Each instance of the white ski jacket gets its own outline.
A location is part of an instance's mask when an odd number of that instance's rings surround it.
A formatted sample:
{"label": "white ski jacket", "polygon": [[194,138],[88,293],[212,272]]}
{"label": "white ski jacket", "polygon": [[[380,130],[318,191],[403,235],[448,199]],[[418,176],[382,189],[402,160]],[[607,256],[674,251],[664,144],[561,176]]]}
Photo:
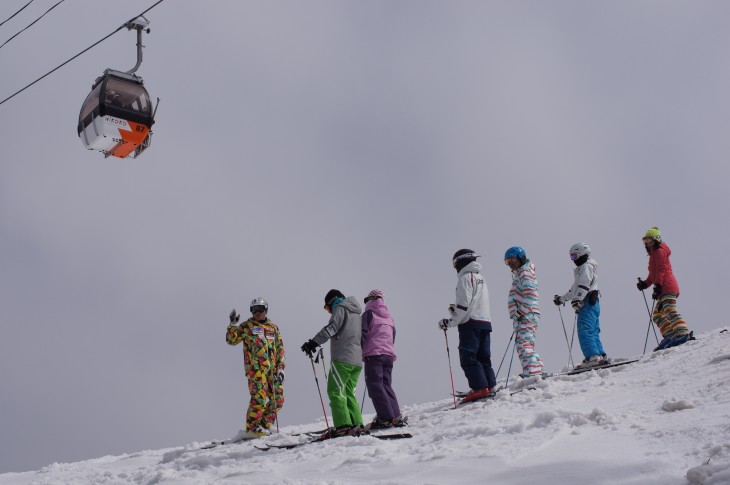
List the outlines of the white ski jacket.
{"label": "white ski jacket", "polygon": [[451,327],[471,321],[482,323],[487,323],[491,326],[491,320],[488,288],[483,276],[479,273],[481,266],[478,262],[473,261],[467,265],[458,273],[458,277],[456,291],[455,310],[449,322],[449,326]]}
{"label": "white ski jacket", "polygon": [[584,263],[574,269],[574,282],[570,290],[561,297],[564,302],[577,300],[582,302],[589,292],[598,289],[597,281],[598,265],[594,259],[590,258]]}

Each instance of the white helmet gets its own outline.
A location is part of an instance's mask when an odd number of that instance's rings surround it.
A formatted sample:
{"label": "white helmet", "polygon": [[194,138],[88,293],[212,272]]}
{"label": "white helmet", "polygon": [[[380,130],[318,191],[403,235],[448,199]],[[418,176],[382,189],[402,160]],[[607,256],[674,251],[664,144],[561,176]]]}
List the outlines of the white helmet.
{"label": "white helmet", "polygon": [[570,258],[574,261],[585,255],[590,255],[591,251],[590,247],[585,243],[576,243],[570,248],[569,252]]}
{"label": "white helmet", "polygon": [[253,310],[255,306],[264,306],[267,312],[268,310],[268,304],[266,300],[261,297],[257,297],[251,301],[250,306],[250,310],[253,314]]}

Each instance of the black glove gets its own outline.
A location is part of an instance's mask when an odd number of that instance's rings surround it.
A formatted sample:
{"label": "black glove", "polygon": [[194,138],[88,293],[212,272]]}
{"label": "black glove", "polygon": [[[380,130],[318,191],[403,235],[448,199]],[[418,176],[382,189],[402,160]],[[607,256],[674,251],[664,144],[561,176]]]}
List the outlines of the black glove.
{"label": "black glove", "polygon": [[230,314],[230,316],[229,314],[231,326],[232,325],[236,324],[239,320],[240,316],[239,313],[238,315],[235,309],[233,309]]}
{"label": "black glove", "polygon": [[448,311],[452,318],[455,317],[456,317],[456,305],[454,304],[450,304],[448,310]]}
{"label": "black glove", "polygon": [[316,350],[318,346],[318,344],[312,339],[310,339],[301,346],[301,350],[311,358],[313,354]]}
{"label": "black glove", "polygon": [[652,298],[652,299],[657,300],[661,294],[662,288],[660,284],[655,284],[653,289]]}
{"label": "black glove", "polygon": [[447,330],[451,321],[452,320],[448,319],[445,318],[438,321],[438,327],[442,330]]}
{"label": "black glove", "polygon": [[574,309],[576,313],[583,307],[583,301],[581,300],[572,300],[571,303],[571,305]]}
{"label": "black glove", "polygon": [[649,287],[648,286],[647,283],[639,278],[639,279],[636,285],[639,291],[643,291],[644,290]]}
{"label": "black glove", "polygon": [[285,378],[285,373],[283,369],[279,369],[275,374],[275,378],[279,383],[283,383]]}
{"label": "black glove", "polygon": [[559,295],[555,295],[553,300],[554,304],[558,306],[564,304],[564,302],[561,296]]}

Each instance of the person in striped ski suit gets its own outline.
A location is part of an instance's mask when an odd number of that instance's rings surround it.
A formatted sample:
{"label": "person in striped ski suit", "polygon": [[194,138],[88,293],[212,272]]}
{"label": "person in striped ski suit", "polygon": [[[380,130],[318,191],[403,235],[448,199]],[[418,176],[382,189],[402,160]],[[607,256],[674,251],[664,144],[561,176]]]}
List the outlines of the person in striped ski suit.
{"label": "person in striped ski suit", "polygon": [[231,347],[243,343],[244,367],[250,394],[250,400],[246,415],[246,429],[249,438],[264,436],[270,433],[269,429],[275,421],[284,403],[283,387],[285,363],[285,355],[283,341],[277,325],[267,318],[268,304],[263,298],[257,297],[250,304],[251,317],[239,325],[238,322],[240,318],[235,309],[230,313],[230,321],[226,333],[226,341]]}
{"label": "person in striped ski suit", "polygon": [[517,350],[523,370],[521,375],[523,378],[542,375],[544,367],[539,355],[534,351],[534,344],[536,331],[539,324],[540,316],[538,293],[538,284],[534,265],[527,257],[523,247],[516,246],[508,249],[505,254],[505,264],[512,270],[512,284],[508,298],[508,308],[510,317],[513,322],[514,336]]}
{"label": "person in striped ski suit", "polygon": [[676,278],[673,273],[670,259],[671,251],[666,243],[662,241],[660,230],[656,227],[651,227],[642,239],[649,256],[649,274],[645,280],[639,280],[636,287],[641,291],[654,284],[652,299],[656,300],[652,319],[662,334],[663,339],[655,350],[660,350],[683,344],[692,338],[684,319],[677,309],[677,299],[679,295],[679,288]]}

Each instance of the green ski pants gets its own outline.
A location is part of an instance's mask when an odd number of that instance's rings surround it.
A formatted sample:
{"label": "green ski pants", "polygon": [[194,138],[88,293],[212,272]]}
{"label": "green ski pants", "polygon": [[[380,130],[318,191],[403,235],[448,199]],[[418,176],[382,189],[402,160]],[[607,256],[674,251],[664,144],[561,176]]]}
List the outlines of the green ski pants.
{"label": "green ski pants", "polygon": [[327,386],[327,391],[330,403],[334,426],[337,427],[345,425],[352,426],[364,424],[362,418],[359,404],[355,395],[355,390],[362,368],[358,366],[348,364],[336,361],[332,361]]}

